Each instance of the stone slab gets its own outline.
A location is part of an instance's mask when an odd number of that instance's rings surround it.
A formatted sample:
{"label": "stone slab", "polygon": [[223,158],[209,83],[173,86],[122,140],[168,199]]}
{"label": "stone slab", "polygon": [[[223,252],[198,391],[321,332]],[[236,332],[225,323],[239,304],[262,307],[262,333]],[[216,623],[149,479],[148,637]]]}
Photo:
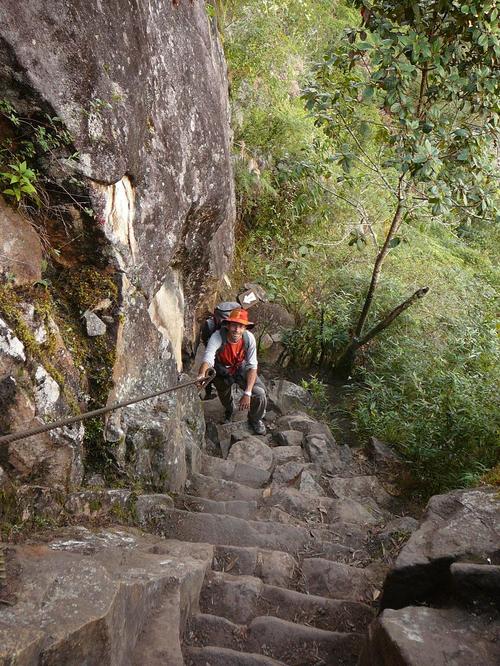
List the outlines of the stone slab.
{"label": "stone slab", "polygon": [[489,486],[468,490],[460,490],[432,497],[428,504],[419,529],[412,534],[400,553],[386,581],[381,602],[383,608],[400,608],[416,602],[428,602],[441,592],[449,579],[450,565],[454,562],[465,562],[469,561],[486,564],[500,564],[500,508],[497,489]]}
{"label": "stone slab", "polygon": [[272,451],[273,457],[276,465],[282,465],[288,462],[294,461],[299,462],[305,462],[302,449],[300,446],[279,446],[273,448]]}
{"label": "stone slab", "polygon": [[271,448],[259,438],[251,436],[238,441],[233,444],[228,454],[227,459],[234,462],[251,465],[269,472],[274,466],[273,452]]}
{"label": "stone slab", "polygon": [[291,430],[299,431],[306,435],[325,435],[329,441],[333,444],[335,441],[329,427],[325,424],[314,419],[307,414],[299,411],[284,415],[277,419],[276,424],[276,431],[279,432]]}
{"label": "stone slab", "polygon": [[328,481],[331,491],[340,499],[348,498],[360,501],[366,498],[371,498],[380,506],[389,509],[395,501],[384,488],[376,476],[364,475],[366,476],[357,476],[349,477],[335,476]]}
{"label": "stone slab", "polygon": [[466,603],[472,605],[477,609],[481,607],[486,609],[490,607],[495,607],[500,611],[500,566],[470,563],[453,563],[450,568],[452,583],[456,595]]}
{"label": "stone slab", "polygon": [[285,430],[276,432],[275,439],[278,445],[287,447],[292,446],[301,446],[303,442],[304,437],[304,433],[298,430]]}
{"label": "stone slab", "polygon": [[491,623],[483,618],[477,618],[457,609],[441,609],[411,606],[398,610],[386,609],[378,619],[369,627],[369,639],[359,661],[359,666],[451,666],[497,666],[500,661],[500,623]]}
{"label": "stone slab", "polygon": [[171,649],[180,654],[179,634],[182,630],[182,615],[198,596],[205,574],[213,555],[213,548],[204,544],[184,544],[141,534],[138,530],[102,529],[95,532],[80,527],[67,529],[58,537],[43,543],[32,542],[15,547],[15,565],[22,574],[22,583],[17,593],[17,602],[12,606],[0,605],[0,628],[3,663],[80,666],[84,663],[117,665],[126,663],[141,634],[146,630],[153,609],[166,605],[171,611],[167,619],[175,628],[176,644]]}
{"label": "stone slab", "polygon": [[381,581],[376,581],[374,576],[367,570],[341,563],[333,562],[319,558],[303,560],[302,567],[302,574],[306,592],[311,594],[322,595],[330,598],[347,600],[367,603],[372,602],[374,590],[379,589]]}
{"label": "stone slab", "polygon": [[279,413],[282,414],[298,409],[312,407],[313,403],[312,397],[308,391],[298,385],[283,379],[271,380],[267,385],[267,396],[270,407]]}
{"label": "stone slab", "polygon": [[321,434],[307,435],[304,440],[304,448],[309,460],[317,465],[325,472],[338,474],[346,471],[349,467],[352,458],[350,450],[348,446],[340,446],[330,440],[327,435]]}

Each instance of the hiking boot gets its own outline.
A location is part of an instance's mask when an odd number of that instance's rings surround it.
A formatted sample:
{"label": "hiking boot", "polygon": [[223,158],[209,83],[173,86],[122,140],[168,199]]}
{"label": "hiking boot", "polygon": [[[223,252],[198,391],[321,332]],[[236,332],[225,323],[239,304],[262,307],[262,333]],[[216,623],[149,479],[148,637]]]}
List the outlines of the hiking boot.
{"label": "hiking boot", "polygon": [[253,422],[249,421],[249,424],[255,433],[257,435],[261,435],[261,436],[266,434],[266,427],[263,421],[261,420],[257,420],[259,421]]}

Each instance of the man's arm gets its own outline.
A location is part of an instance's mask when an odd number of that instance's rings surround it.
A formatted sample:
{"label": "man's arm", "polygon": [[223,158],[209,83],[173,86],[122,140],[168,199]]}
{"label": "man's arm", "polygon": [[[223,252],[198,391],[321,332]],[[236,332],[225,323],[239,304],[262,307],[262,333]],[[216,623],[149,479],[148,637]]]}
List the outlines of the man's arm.
{"label": "man's arm", "polygon": [[200,380],[205,378],[206,376],[207,371],[211,366],[206,362],[202,362],[198,371],[198,375],[197,379]]}
{"label": "man's arm", "polygon": [[250,368],[247,372],[246,379],[247,384],[245,390],[246,392],[251,394],[252,391],[257,378],[257,369]]}
{"label": "man's arm", "polygon": [[217,331],[213,333],[208,341],[203,358],[202,364],[200,366],[198,373],[199,378],[205,377],[207,371],[210,367],[214,367],[216,353],[222,343],[222,339],[220,333]]}
{"label": "man's arm", "polygon": [[246,410],[250,408],[251,398],[252,391],[257,378],[257,369],[253,368],[249,368],[247,372],[246,377],[246,387],[242,397],[241,398],[239,404],[239,410]]}

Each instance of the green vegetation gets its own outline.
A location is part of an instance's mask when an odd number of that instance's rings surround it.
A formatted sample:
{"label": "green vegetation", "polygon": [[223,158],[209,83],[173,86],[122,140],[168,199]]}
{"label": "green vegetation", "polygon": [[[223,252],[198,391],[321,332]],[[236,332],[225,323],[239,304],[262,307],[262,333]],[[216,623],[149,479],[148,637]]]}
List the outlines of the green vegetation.
{"label": "green vegetation", "polygon": [[[78,396],[66,380],[58,356],[59,349],[51,320],[55,322],[77,368],[84,372],[90,394],[89,409],[103,406],[111,389],[111,376],[115,355],[114,337],[109,335],[92,338],[87,337],[81,316],[84,310],[94,306],[102,299],[109,298],[112,307],[117,307],[118,289],[112,277],[99,272],[95,267],[87,266],[83,268],[71,269],[61,273],[47,288],[36,284],[31,287],[16,287],[11,284],[0,284],[0,310],[16,335],[23,343],[29,355],[40,362],[60,386],[68,405],[74,413],[79,413]],[[48,337],[42,342],[38,342],[31,327],[27,324],[21,307],[22,303],[33,303],[36,320],[44,326]],[[98,434],[91,426],[85,427],[94,444]],[[102,424],[99,419],[100,434],[102,440]]]}
{"label": "green vegetation", "polygon": [[[232,0],[215,6],[228,60],[235,141],[239,239],[236,282],[242,278],[260,280],[272,298],[280,300],[297,315],[298,325],[287,340],[291,355],[307,366],[333,367],[355,336],[367,332],[422,286],[429,287],[429,293],[358,350],[351,374],[357,385],[353,415],[360,435],[373,434],[393,444],[411,464],[422,494],[473,484],[499,462],[498,392],[500,359],[494,304],[499,285],[498,262],[499,232],[494,220],[498,194],[491,167],[491,144],[498,130],[497,105],[491,68],[500,56],[493,2],[451,3],[447,20],[441,23],[440,43],[424,32],[431,25],[427,12],[441,10],[441,2],[371,3],[372,12],[361,14],[346,2]],[[365,313],[363,308],[378,255],[385,246],[383,272],[377,273],[376,294]],[[405,199],[397,225],[393,225],[397,204]]]}
{"label": "green vegetation", "polygon": [[3,190],[3,193],[14,197],[18,203],[22,196],[26,195],[36,199],[36,189],[33,183],[36,181],[37,177],[35,172],[27,166],[27,161],[8,164],[9,171],[0,173],[0,177],[4,180],[8,181],[9,187]]}
{"label": "green vegetation", "polygon": [[[94,216],[84,181],[75,175],[80,153],[74,150],[72,135],[65,127],[61,119],[35,107],[30,114],[23,115],[4,97],[0,102],[0,191],[10,203],[16,206],[21,214],[28,219],[38,232],[46,253],[54,258],[58,258],[62,249],[67,254],[74,249],[69,247],[74,240],[81,240],[82,230],[74,228],[74,209],[79,210],[85,227]],[[65,179],[57,178],[57,182],[50,176],[51,168],[56,173],[67,172]]]}
{"label": "green vegetation", "polygon": [[41,160],[64,156],[74,160],[77,158],[77,152],[70,156],[68,151],[72,144],[72,137],[64,127],[60,119],[41,112],[35,114],[31,117],[23,117],[7,99],[0,99],[0,118],[5,124],[0,137],[0,185],[3,193],[28,209],[32,204],[37,209],[49,206],[49,198],[45,188],[45,183],[38,168]]}
{"label": "green vegetation", "polygon": [[[73,139],[60,119],[35,107],[31,113],[22,114],[7,99],[0,99],[0,190],[38,232],[45,254],[42,266],[43,278],[30,287],[16,287],[12,275],[2,275],[0,287],[0,309],[15,333],[24,344],[30,356],[38,360],[58,383],[72,412],[79,413],[82,396],[86,394],[87,408],[103,407],[109,394],[115,355],[115,327],[110,327],[108,335],[92,337],[87,335],[82,317],[83,312],[96,306],[100,301],[109,300],[108,313],[115,314],[118,306],[118,292],[113,269],[107,270],[108,258],[102,254],[101,231],[96,227],[85,182],[74,174],[79,154],[73,151]],[[85,423],[85,448],[88,453],[86,464],[102,470],[111,468],[115,460],[104,442],[102,420]],[[55,322],[77,370],[81,373],[80,384],[65,378],[66,370],[51,322]],[[34,303],[36,320],[43,324],[48,334],[46,342],[38,343],[20,307],[22,303]],[[91,104],[92,113],[98,114],[111,106],[97,98]],[[66,173],[55,181],[50,176],[50,166],[56,166],[56,173]]]}
{"label": "green vegetation", "polygon": [[19,531],[22,520],[21,516],[22,512],[22,509],[19,505],[14,488],[0,490],[0,541],[11,539],[12,535]]}
{"label": "green vegetation", "polygon": [[312,407],[307,410],[313,417],[327,424],[335,435],[340,433],[337,418],[337,412],[331,402],[327,384],[323,381],[314,373],[308,378],[302,378],[300,382],[301,387],[309,392],[314,402]]}
{"label": "green vegetation", "polygon": [[[52,288],[57,295],[59,309],[56,321],[63,332],[66,343],[76,366],[84,369],[89,395],[87,406],[88,411],[105,405],[112,387],[112,375],[116,352],[114,331],[110,330],[106,335],[91,337],[87,336],[81,314],[86,310],[93,308],[101,301],[108,299],[111,303],[108,312],[115,312],[118,304],[118,289],[113,276],[94,266],[86,265],[65,270],[60,273]],[[113,446],[106,443],[103,434],[103,421],[101,417],[85,420],[85,429],[84,448],[86,453],[85,464],[88,469],[101,472],[110,481],[116,471],[116,462],[112,451]]]}
{"label": "green vegetation", "polygon": [[[345,31],[346,41],[327,52],[321,65],[316,68],[313,82],[302,95],[318,124],[335,143],[339,126],[348,134],[338,153],[331,156],[343,167],[344,179],[377,179],[391,202],[391,214],[374,262],[371,278],[360,314],[349,336],[349,342],[336,359],[335,368],[350,373],[358,351],[429,290],[426,286],[418,290],[367,332],[365,326],[371,310],[386,257],[402,240],[397,234],[412,217],[436,216],[455,226],[497,221],[496,168],[499,118],[497,104],[500,88],[495,68],[500,50],[500,39],[494,37],[493,2],[448,5],[436,0],[424,3],[359,2],[363,16],[362,26]],[[377,157],[366,150],[363,141],[373,128],[383,128],[384,134]],[[359,203],[351,202],[354,208],[359,209]]]}

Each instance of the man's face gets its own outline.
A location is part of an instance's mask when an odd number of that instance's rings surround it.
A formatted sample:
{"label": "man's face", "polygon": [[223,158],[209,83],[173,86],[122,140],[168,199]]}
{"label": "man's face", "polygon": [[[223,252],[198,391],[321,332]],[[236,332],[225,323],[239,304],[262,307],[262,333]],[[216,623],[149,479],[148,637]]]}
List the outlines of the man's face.
{"label": "man's face", "polygon": [[228,340],[233,343],[238,342],[241,338],[246,328],[245,325],[233,322],[229,322],[227,326],[228,330]]}

